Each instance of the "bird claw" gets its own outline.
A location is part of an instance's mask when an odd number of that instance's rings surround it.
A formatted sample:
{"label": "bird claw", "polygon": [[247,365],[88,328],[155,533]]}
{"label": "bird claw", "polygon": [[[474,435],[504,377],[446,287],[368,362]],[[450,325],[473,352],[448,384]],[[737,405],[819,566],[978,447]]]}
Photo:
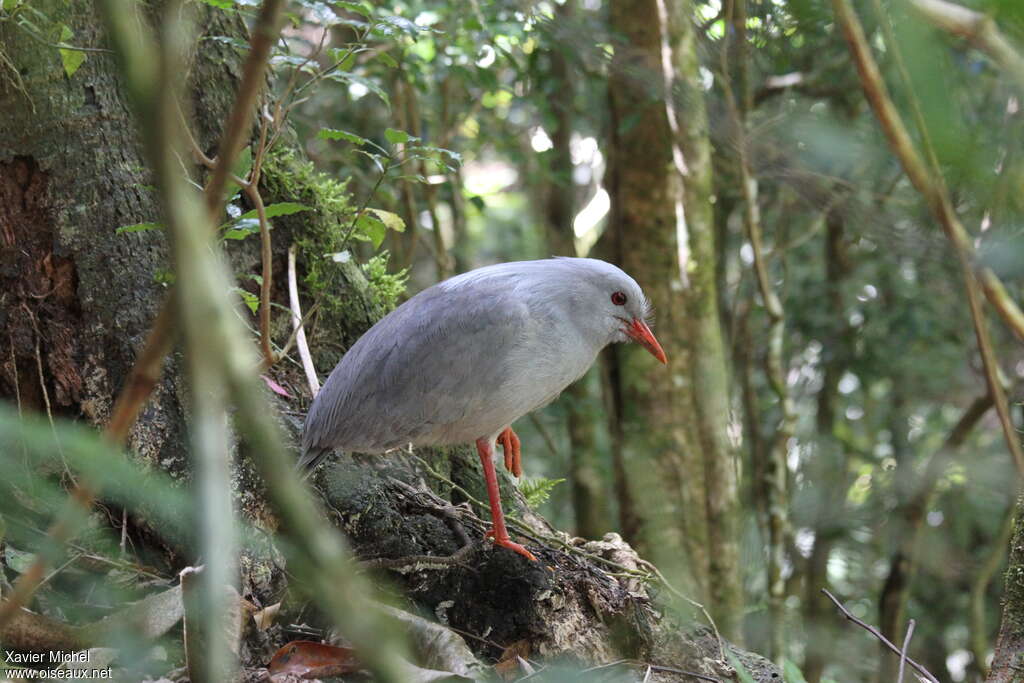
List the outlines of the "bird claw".
{"label": "bird claw", "polygon": [[519,438],[509,426],[498,436],[498,440],[502,447],[503,451],[505,468],[517,478],[521,477],[522,473],[521,462],[521,442]]}
{"label": "bird claw", "polygon": [[523,556],[532,561],[536,562],[537,558],[522,545],[514,542],[508,537],[501,539],[497,538],[493,528],[486,530],[484,537],[485,539],[489,538],[494,539],[494,545],[500,547],[506,548],[515,552]]}
{"label": "bird claw", "polygon": [[501,547],[511,550],[516,553],[523,556],[533,562],[538,562],[537,558],[528,550],[522,545],[514,542],[509,538],[500,539],[495,536],[493,529],[485,533],[485,538],[489,537],[494,539],[494,546]]}

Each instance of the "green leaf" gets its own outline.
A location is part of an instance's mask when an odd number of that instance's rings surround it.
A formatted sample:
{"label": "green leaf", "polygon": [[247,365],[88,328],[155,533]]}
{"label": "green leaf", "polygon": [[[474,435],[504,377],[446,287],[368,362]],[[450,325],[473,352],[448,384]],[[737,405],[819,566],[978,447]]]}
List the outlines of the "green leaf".
{"label": "green leaf", "polygon": [[334,68],[343,71],[349,71],[352,66],[355,62],[358,50],[336,48],[328,51],[329,58],[337,64]]}
{"label": "green leaf", "polygon": [[200,0],[208,5],[222,10],[227,9],[231,9],[235,3],[231,0]]}
{"label": "green leaf", "polygon": [[232,222],[222,235],[222,239],[235,240],[245,239],[251,235],[259,232],[259,219],[248,217],[241,217]]}
{"label": "green leaf", "polygon": [[395,144],[407,142],[414,138],[410,135],[407,132],[391,128],[387,128],[385,132],[385,137],[389,143]]}
{"label": "green leaf", "polygon": [[418,35],[421,31],[428,30],[423,27],[419,26],[407,18],[395,15],[380,17],[380,22],[376,31],[385,35],[391,36],[398,32],[404,33],[414,37]]}
{"label": "green leaf", "polygon": [[398,63],[391,55],[386,52],[380,52],[377,56],[380,61],[384,62],[385,65],[391,68],[398,68]]}
{"label": "green leaf", "polygon": [[727,649],[726,651],[726,655],[729,662],[736,671],[738,679],[740,683],[756,683],[753,678],[740,661],[732,652]]}
{"label": "green leaf", "polygon": [[535,509],[548,500],[551,490],[560,483],[567,481],[564,479],[550,479],[542,477],[535,478],[527,478],[522,481],[519,486],[520,491],[525,498],[528,505],[531,509]]}
{"label": "green leaf", "polygon": [[232,290],[239,294],[243,301],[250,310],[254,314],[258,311],[260,303],[259,297],[241,288],[236,287]]}
{"label": "green leaf", "polygon": [[380,209],[368,208],[367,210],[374,213],[379,220],[385,225],[387,229],[393,230],[397,232],[404,232],[406,227],[403,219],[398,215],[394,213]]}
{"label": "green leaf", "polygon": [[115,234],[120,234],[142,232],[157,229],[163,229],[163,224],[152,222],[142,223],[117,227]]}
{"label": "green leaf", "polygon": [[[240,153],[232,169],[232,174],[242,179],[247,179],[253,163],[253,157],[251,147],[245,146]],[[226,184],[224,196],[226,201],[230,202],[232,198],[241,188],[236,184],[229,180]]]}
{"label": "green leaf", "polygon": [[351,73],[335,70],[326,76],[327,79],[343,82],[357,83],[363,86],[378,97],[390,108],[390,98],[380,85],[370,79],[364,78]]}
{"label": "green leaf", "polygon": [[318,139],[335,140],[344,140],[359,145],[367,144],[367,139],[353,133],[341,130],[328,128],[324,128],[319,131],[317,135]]}
{"label": "green leaf", "polygon": [[[78,50],[70,50],[61,48],[59,50],[65,73],[68,78],[72,77],[86,59],[86,53]],[[73,33],[69,27],[61,24],[60,43],[66,43],[73,37]]]}
{"label": "green leaf", "polygon": [[2,9],[6,11],[12,11],[19,4],[19,0],[2,0]]}
{"label": "green leaf", "polygon": [[356,2],[340,1],[334,3],[340,7],[361,15],[368,19],[371,17],[371,11],[364,6]]}
{"label": "green leaf", "polygon": [[373,244],[375,249],[380,247],[386,235],[387,227],[383,222],[372,216],[367,213],[363,213],[356,222],[356,226],[359,231],[359,236],[364,239],[369,240]]}
{"label": "green leaf", "polygon": [[[268,205],[264,209],[266,218],[268,219],[280,216],[291,215],[296,213],[310,210],[310,207],[298,203],[290,202],[281,202]],[[251,219],[258,219],[258,212],[254,209],[239,216],[238,220]]]}
{"label": "green leaf", "polygon": [[14,572],[21,574],[28,570],[32,566],[35,556],[31,553],[20,551],[8,545],[4,551],[5,555],[4,558],[6,566]]}
{"label": "green leaf", "polygon": [[788,683],[806,683],[806,679],[796,664],[787,658],[783,659],[783,666],[784,680]]}
{"label": "green leaf", "polygon": [[175,283],[176,279],[176,276],[174,272],[168,269],[158,268],[153,274],[153,278],[156,283],[167,286]]}

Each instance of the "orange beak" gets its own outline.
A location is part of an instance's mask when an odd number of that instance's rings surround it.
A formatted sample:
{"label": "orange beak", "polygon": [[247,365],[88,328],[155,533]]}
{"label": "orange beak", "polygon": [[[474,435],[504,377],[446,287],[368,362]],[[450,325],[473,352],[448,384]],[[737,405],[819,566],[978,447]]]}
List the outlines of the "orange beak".
{"label": "orange beak", "polygon": [[650,329],[642,319],[634,318],[623,330],[629,337],[641,345],[663,364],[667,364],[667,358],[662,348]]}

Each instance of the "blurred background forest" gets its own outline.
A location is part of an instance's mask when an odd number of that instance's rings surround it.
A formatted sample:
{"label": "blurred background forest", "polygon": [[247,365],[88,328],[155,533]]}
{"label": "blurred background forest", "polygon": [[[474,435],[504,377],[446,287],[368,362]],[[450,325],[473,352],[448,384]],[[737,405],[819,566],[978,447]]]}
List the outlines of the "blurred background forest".
{"label": "blurred background forest", "polygon": [[[612,348],[579,384],[522,424],[526,496],[555,527],[591,540],[615,531],[715,616],[722,633],[813,681],[894,681],[899,660],[836,611],[823,588],[899,646],[913,618],[909,653],[941,680],[984,680],[997,644],[1018,486],[1024,365],[1016,300],[1022,295],[1024,6],[1016,0],[657,0],[303,2],[286,4],[282,34],[270,47],[269,85],[252,138],[233,171],[275,199],[229,188],[221,241],[226,252],[260,249],[259,204],[274,225],[314,209],[334,217],[297,238],[308,338],[323,377],[352,341],[337,328],[353,315],[339,272],[353,262],[362,269],[379,312],[445,277],[490,263],[564,255],[592,256],[618,263],[639,281],[655,304],[655,332],[672,362],[667,373],[634,347]],[[17,65],[16,40],[43,43],[70,83],[109,56],[73,49],[101,32],[69,20],[60,2],[4,0],[0,14],[7,97],[33,85]],[[231,289],[248,308],[246,322],[272,358],[291,336],[287,297],[265,298],[255,255]],[[249,40],[217,27],[258,20],[261,4],[250,0],[206,0],[184,6],[205,14],[195,53],[213,49],[245,59]],[[35,372],[39,352],[16,358],[14,337],[0,384],[4,398],[80,419],[79,408],[60,410],[59,364],[48,355],[42,397],[16,376]],[[106,225],[119,241],[159,239],[160,225],[141,221]],[[296,355],[271,382],[302,395]],[[145,274],[160,290],[176,280],[167,261]],[[25,558],[7,554],[7,578],[16,579]],[[201,129],[192,160],[212,152]]]}

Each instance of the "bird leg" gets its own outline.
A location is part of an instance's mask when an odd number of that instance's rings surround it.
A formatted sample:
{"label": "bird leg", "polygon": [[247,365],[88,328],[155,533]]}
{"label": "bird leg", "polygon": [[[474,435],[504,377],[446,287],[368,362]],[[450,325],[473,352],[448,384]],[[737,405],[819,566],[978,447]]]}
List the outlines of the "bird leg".
{"label": "bird leg", "polygon": [[498,435],[498,441],[501,443],[503,451],[505,468],[517,478],[522,477],[521,458],[521,443],[519,438],[511,428],[512,427],[508,427]]}
{"label": "bird leg", "polygon": [[496,472],[493,461],[493,446],[490,440],[486,438],[476,440],[476,445],[483,468],[489,500],[492,519],[492,529],[487,535],[493,537],[495,545],[509,549],[533,561],[537,561],[535,556],[524,547],[512,541],[508,534],[504,521]]}

